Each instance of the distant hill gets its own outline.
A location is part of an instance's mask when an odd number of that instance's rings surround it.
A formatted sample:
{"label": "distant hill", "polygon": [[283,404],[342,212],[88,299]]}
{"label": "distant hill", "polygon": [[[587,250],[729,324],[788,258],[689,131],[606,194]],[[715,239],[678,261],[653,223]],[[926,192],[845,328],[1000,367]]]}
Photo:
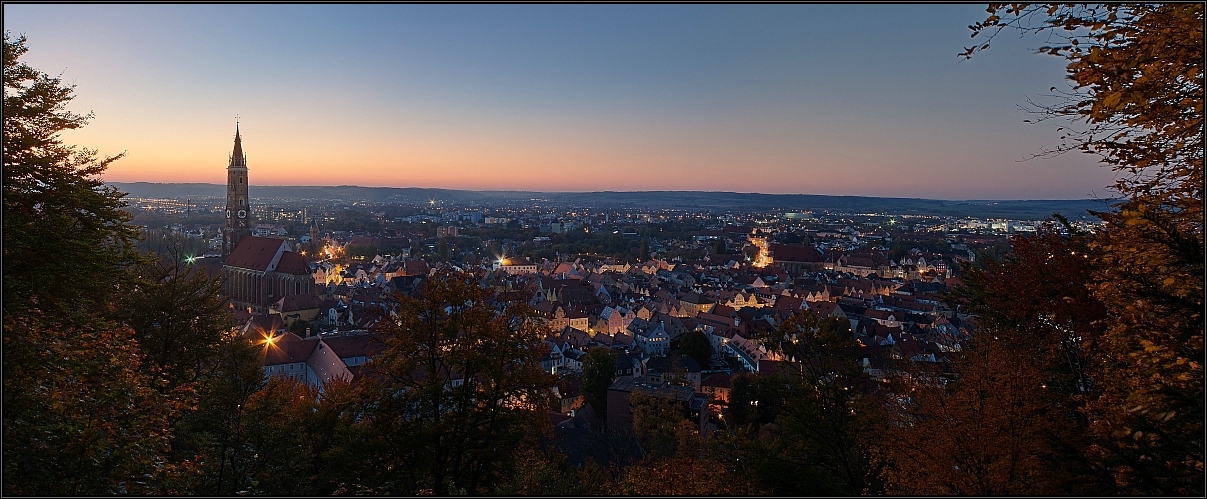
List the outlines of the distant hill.
{"label": "distant hill", "polygon": [[[432,199],[463,204],[474,203],[486,205],[537,200],[543,204],[573,207],[620,208],[665,208],[733,210],[834,211],[839,212],[913,214],[988,218],[1039,219],[1058,213],[1073,220],[1090,217],[1086,210],[1105,211],[1110,200],[965,200],[961,201],[900,198],[798,194],[774,194],[692,191],[619,191],[585,192],[481,191],[420,188],[337,186],[261,186],[251,185],[248,193],[254,199],[350,201],[421,203]],[[225,196],[225,185],[198,183],[114,183],[109,184],[133,197],[182,199]]]}

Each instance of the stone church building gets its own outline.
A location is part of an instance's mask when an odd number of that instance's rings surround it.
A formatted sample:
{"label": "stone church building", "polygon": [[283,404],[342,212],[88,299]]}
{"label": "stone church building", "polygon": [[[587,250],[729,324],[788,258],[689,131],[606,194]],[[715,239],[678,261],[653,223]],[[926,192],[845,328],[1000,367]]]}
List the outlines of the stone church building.
{"label": "stone church building", "polygon": [[226,220],[223,235],[223,256],[222,279],[223,291],[235,308],[266,315],[271,305],[286,296],[315,294],[315,286],[308,264],[300,253],[293,251],[286,240],[250,235],[251,219],[248,192],[248,173],[246,157],[242,150],[241,138],[237,125],[233,151],[228,166],[228,178]]}

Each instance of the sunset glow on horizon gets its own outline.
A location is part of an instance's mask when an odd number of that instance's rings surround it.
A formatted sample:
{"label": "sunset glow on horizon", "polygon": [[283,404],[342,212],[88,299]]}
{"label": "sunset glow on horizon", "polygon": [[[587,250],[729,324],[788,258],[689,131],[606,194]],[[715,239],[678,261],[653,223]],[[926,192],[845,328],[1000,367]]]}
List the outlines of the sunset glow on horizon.
{"label": "sunset glow on horizon", "polygon": [[1115,174],[1089,156],[1072,153],[1045,160],[1023,160],[1058,143],[1057,124],[1029,125],[1018,105],[1064,83],[1063,60],[1034,54],[1036,40],[1000,39],[993,49],[963,63],[956,56],[969,41],[967,25],[984,18],[983,5],[60,5],[5,4],[5,31],[28,37],[27,63],[78,86],[70,110],[96,113],[89,126],[62,134],[65,141],[107,154],[127,153],[104,174],[107,182],[224,182],[238,115],[252,185],[344,185],[528,191],[689,190],[971,199],[1067,199],[1105,196]]}

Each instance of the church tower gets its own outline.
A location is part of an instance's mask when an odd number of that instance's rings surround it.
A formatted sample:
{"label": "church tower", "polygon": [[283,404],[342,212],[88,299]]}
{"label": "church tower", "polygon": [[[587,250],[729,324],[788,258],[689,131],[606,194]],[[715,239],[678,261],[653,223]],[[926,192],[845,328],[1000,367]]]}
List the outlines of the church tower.
{"label": "church tower", "polygon": [[222,252],[224,257],[229,255],[237,245],[240,238],[250,233],[250,208],[248,202],[248,173],[246,159],[241,146],[241,139],[237,122],[233,151],[228,166],[228,180],[226,218]]}

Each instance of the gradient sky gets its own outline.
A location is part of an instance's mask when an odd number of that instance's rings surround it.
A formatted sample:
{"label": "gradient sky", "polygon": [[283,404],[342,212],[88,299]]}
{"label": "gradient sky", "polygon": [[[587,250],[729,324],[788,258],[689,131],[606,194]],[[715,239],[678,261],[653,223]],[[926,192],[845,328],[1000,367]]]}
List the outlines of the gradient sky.
{"label": "gradient sky", "polygon": [[1069,154],[1052,159],[1022,161],[1058,141],[1057,123],[1029,124],[1019,105],[1065,83],[1063,60],[1033,53],[1045,40],[1001,35],[990,50],[966,62],[955,55],[973,43],[967,26],[986,17],[981,5],[41,5],[4,4],[4,31],[28,36],[26,62],[78,86],[71,110],[96,113],[88,127],[62,135],[67,142],[127,156],[109,167],[105,180],[223,183],[238,114],[253,185],[340,185],[563,191],[636,190],[701,190],[967,199],[1056,199],[1106,196],[1115,175],[1089,155]]}

